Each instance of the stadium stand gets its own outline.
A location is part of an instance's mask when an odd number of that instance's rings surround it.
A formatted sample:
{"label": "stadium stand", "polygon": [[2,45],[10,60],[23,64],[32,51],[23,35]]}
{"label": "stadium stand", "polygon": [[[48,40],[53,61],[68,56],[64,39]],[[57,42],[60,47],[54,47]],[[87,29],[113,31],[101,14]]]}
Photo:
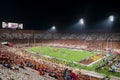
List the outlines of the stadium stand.
{"label": "stadium stand", "polygon": [[[0,78],[4,80],[8,78],[8,79],[13,80],[22,80],[20,79],[27,80],[64,80],[63,74],[63,70],[67,67],[62,65],[53,63],[41,59],[37,60],[36,55],[32,54],[31,53],[22,51],[21,48],[26,47],[43,45],[52,46],[62,47],[76,49],[80,49],[92,51],[94,50],[103,51],[107,52],[109,49],[113,49],[113,53],[116,54],[120,54],[120,33],[60,33],[62,32],[53,33],[41,31],[27,30],[14,30],[4,29],[0,29],[0,42],[8,42],[14,44],[12,47],[8,47],[0,44],[0,74],[1,74]],[[103,75],[99,76],[96,73],[88,74],[83,71],[77,70],[76,71],[69,67],[69,71],[70,70],[72,69],[74,74],[77,75],[77,76],[78,80],[82,80],[82,79],[87,80],[101,80],[105,77]],[[119,65],[118,67],[119,61],[117,61],[110,67],[117,69],[114,71],[118,71]],[[37,56],[37,57],[41,58],[41,56]],[[77,79],[73,79],[76,80],[77,80]]]}

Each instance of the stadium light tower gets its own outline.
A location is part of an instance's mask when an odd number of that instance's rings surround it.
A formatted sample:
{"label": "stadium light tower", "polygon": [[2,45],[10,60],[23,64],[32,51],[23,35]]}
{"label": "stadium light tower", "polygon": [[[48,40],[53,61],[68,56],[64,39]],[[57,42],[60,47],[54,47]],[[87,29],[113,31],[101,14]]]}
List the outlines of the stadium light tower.
{"label": "stadium light tower", "polygon": [[114,20],[114,16],[112,15],[110,16],[109,17],[109,21],[113,22]]}
{"label": "stadium light tower", "polygon": [[79,24],[84,25],[84,19],[82,17],[79,21]]}
{"label": "stadium light tower", "polygon": [[54,26],[52,26],[52,30],[55,30],[57,28]]}
{"label": "stadium light tower", "polygon": [[56,32],[56,26],[52,26],[51,28],[46,31],[48,32]]}
{"label": "stadium light tower", "polygon": [[78,23],[79,23],[81,30],[82,33],[85,27],[84,25],[85,25],[84,19],[82,18],[81,18]]}

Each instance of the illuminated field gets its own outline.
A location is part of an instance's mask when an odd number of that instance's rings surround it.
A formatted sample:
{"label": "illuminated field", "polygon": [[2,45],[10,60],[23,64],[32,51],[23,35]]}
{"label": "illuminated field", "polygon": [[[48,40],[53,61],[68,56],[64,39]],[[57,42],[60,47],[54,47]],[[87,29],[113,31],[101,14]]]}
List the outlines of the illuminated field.
{"label": "illuminated field", "polygon": [[[41,47],[33,47],[26,49],[29,51],[34,52],[38,54],[46,55],[50,56],[54,58],[56,58],[70,62],[75,62],[80,63],[82,61],[88,60],[89,63],[90,60],[88,59],[93,59],[93,61],[94,61],[98,60],[99,56],[96,56],[100,54],[96,54],[99,52],[93,52],[82,50],[75,50],[63,48],[49,47],[43,46]],[[99,61],[98,61],[94,64],[90,65],[92,66],[87,66],[81,65],[81,68],[80,66],[80,64],[75,65],[70,63],[71,64],[67,63],[68,66],[80,68],[87,70],[94,71],[95,71],[98,66],[104,64],[102,60],[101,60]],[[102,67],[101,68],[98,72],[98,73],[107,74],[105,75],[110,75],[120,77],[119,74],[120,76],[120,73],[112,73],[108,72],[110,65],[109,68],[106,64],[106,66]],[[50,61],[55,60],[53,59],[49,59],[51,60],[47,59]],[[104,56],[106,53],[104,54],[105,53],[101,54]],[[58,64],[58,62],[60,63],[62,62],[56,61]],[[110,57],[109,55],[108,59]],[[44,59],[46,59],[45,57]]]}
{"label": "illuminated field", "polygon": [[88,51],[78,50],[80,51],[74,50],[63,48],[49,47],[44,47],[46,46],[42,47],[33,47],[28,49],[29,51],[39,53],[45,55],[46,55],[57,58],[63,59],[68,61],[77,62],[81,60],[89,57],[94,55],[96,54]]}

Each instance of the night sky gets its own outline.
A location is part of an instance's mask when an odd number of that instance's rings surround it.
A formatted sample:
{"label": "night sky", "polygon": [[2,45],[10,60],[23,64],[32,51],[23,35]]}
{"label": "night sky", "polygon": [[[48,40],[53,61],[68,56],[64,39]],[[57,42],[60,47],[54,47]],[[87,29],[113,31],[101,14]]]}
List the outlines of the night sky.
{"label": "night sky", "polygon": [[79,21],[80,18],[84,18],[85,20],[85,28],[89,30],[90,29],[104,29],[105,25],[104,26],[103,24],[101,28],[99,24],[100,23],[106,19],[107,19],[110,14],[111,16],[111,14],[115,16],[115,19],[112,29],[120,29],[120,2],[119,4],[118,0],[2,0],[0,2],[0,21],[2,24],[2,21],[10,22],[23,23],[24,27],[24,29],[45,30],[50,29],[54,24],[58,30],[68,30]]}

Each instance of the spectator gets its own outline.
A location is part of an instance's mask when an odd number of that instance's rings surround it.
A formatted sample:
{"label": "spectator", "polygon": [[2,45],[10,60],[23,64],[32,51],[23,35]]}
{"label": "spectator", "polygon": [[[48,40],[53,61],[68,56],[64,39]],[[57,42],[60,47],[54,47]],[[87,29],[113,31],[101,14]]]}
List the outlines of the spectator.
{"label": "spectator", "polygon": [[76,74],[71,71],[73,70],[70,70],[70,74],[69,75],[71,79],[69,80],[77,80],[77,75]]}
{"label": "spectator", "polygon": [[63,76],[65,80],[67,80],[68,72],[68,68],[66,68],[63,73]]}

